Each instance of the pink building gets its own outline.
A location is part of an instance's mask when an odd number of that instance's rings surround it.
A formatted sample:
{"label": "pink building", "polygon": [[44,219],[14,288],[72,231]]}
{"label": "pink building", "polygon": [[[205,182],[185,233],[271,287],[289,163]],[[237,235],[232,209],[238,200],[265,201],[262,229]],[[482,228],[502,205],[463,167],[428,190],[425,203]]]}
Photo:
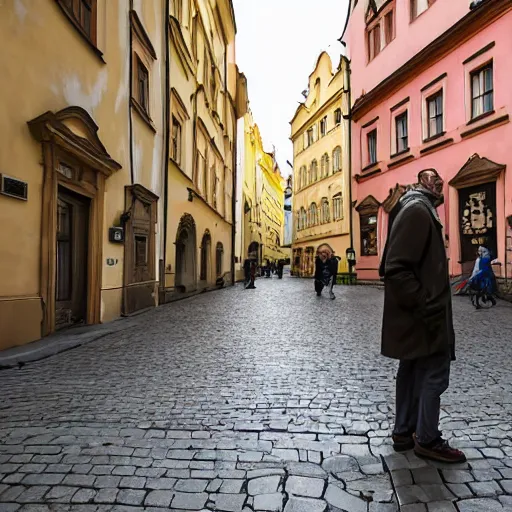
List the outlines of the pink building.
{"label": "pink building", "polygon": [[343,39],[347,44],[351,68],[352,110],[352,162],[354,213],[354,240],[357,256],[357,270],[359,279],[377,279],[379,263],[387,234],[388,214],[396,202],[396,192],[400,186],[414,182],[419,170],[435,167],[446,181],[446,201],[439,212],[444,223],[451,275],[459,275],[472,269],[478,245],[486,245],[502,264],[494,268],[498,276],[512,278],[512,126],[509,117],[512,106],[512,0],[428,0],[351,0],[350,15]]}

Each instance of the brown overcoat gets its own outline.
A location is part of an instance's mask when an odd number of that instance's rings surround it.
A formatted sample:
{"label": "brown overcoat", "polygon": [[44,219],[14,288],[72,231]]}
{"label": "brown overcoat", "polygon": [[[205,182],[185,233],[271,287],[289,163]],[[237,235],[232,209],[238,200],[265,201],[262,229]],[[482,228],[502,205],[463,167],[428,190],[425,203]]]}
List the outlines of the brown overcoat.
{"label": "brown overcoat", "polygon": [[453,325],[451,291],[448,268],[441,223],[425,201],[414,200],[403,206],[394,221],[388,240],[383,263],[384,272],[385,294],[382,335],[382,355],[397,359],[410,360],[444,352],[449,353],[455,358],[454,348],[455,340]]}

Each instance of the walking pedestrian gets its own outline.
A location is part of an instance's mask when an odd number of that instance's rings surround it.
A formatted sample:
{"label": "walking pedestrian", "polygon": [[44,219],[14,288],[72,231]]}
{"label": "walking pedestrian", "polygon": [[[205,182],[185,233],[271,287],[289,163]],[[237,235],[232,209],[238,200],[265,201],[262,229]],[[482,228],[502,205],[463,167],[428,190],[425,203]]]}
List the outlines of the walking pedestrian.
{"label": "walking pedestrian", "polygon": [[455,359],[455,338],[453,326],[451,292],[442,226],[436,208],[443,203],[443,180],[434,169],[427,169],[418,174],[418,184],[411,186],[401,199],[399,208],[390,231],[382,267],[385,286],[385,294],[382,333],[382,355],[400,360],[396,381],[396,419],[392,437],[394,449],[399,452],[413,449],[418,456],[449,463],[458,463],[466,460],[464,453],[451,447],[443,438],[439,429],[440,397],[448,387],[451,361]]}
{"label": "walking pedestrian", "polygon": [[247,287],[246,285],[246,289],[256,289],[255,284],[256,275],[257,267],[257,262],[254,260],[250,260],[249,275],[249,283]]}
{"label": "walking pedestrian", "polygon": [[277,274],[279,279],[282,279],[283,277],[284,264],[284,260],[280,259],[278,262],[277,267]]}
{"label": "walking pedestrian", "polygon": [[325,286],[328,290],[330,299],[334,301],[335,297],[333,292],[333,288],[336,281],[338,266],[338,261],[334,256],[332,248],[327,244],[321,244],[317,250],[317,255],[315,261],[315,273],[314,277],[315,281],[315,289],[317,296],[321,296]]}
{"label": "walking pedestrian", "polygon": [[249,258],[245,259],[243,268],[244,270],[244,286],[246,289],[250,282],[251,262],[252,261]]}
{"label": "walking pedestrian", "polygon": [[271,276],[271,264],[269,259],[267,259],[266,264],[265,273],[266,271],[266,278],[270,278]]}
{"label": "walking pedestrian", "polygon": [[470,277],[469,284],[472,289],[476,291],[475,300],[475,305],[476,309],[481,309],[480,299],[484,302],[485,305],[488,300],[494,307],[496,304],[496,299],[493,297],[497,289],[495,276],[492,267],[492,260],[490,251],[486,247],[480,246],[478,250],[478,255],[471,278]]}

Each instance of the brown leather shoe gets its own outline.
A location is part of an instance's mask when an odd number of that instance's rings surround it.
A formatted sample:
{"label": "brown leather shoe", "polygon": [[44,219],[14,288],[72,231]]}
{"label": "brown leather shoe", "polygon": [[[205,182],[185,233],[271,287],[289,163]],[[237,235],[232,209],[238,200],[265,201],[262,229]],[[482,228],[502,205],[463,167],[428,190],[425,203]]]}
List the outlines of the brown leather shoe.
{"label": "brown leather shoe", "polygon": [[402,435],[394,434],[392,436],[393,445],[393,449],[397,452],[402,452],[406,451],[411,450],[415,447],[415,443],[412,434],[406,434]]}
{"label": "brown leather shoe", "polygon": [[461,463],[466,462],[466,455],[461,451],[451,447],[447,441],[441,438],[427,445],[423,444],[420,444],[414,436],[415,444],[414,450],[416,455],[419,457],[446,463]]}

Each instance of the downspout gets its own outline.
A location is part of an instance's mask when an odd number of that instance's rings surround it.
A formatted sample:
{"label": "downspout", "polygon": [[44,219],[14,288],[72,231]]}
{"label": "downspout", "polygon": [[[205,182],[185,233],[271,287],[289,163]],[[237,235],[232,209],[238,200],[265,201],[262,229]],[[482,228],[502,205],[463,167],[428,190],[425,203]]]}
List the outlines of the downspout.
{"label": "downspout", "polygon": [[[348,90],[348,115],[343,115],[344,120],[348,121],[348,155],[349,163],[348,167],[349,187],[349,226],[350,248],[354,250],[353,223],[353,207],[352,203],[353,199],[352,192],[352,133],[351,90],[351,74],[350,61],[346,56],[342,56],[346,66],[346,82],[345,86]],[[346,47],[346,43],[340,41],[343,46]]]}
{"label": "downspout", "polygon": [[231,203],[232,211],[231,217],[232,223],[231,257],[230,261],[231,267],[231,284],[235,285],[236,281],[235,270],[235,258],[236,236],[236,215],[237,199],[236,195],[237,187],[237,149],[238,137],[237,130],[238,126],[236,110],[236,105],[234,105],[234,143],[232,177],[232,199]]}
{"label": "downspout", "polygon": [[165,302],[166,274],[167,259],[168,217],[168,193],[169,171],[168,165],[169,161],[170,143],[169,139],[170,129],[170,29],[169,25],[170,15],[170,2],[165,0],[165,17],[164,21],[165,39],[164,37],[166,47],[165,52],[165,71],[166,75],[165,80],[165,129],[164,133],[165,139],[165,144],[163,168],[164,178],[164,194],[163,217],[163,259],[160,270],[160,299],[161,303]]}

